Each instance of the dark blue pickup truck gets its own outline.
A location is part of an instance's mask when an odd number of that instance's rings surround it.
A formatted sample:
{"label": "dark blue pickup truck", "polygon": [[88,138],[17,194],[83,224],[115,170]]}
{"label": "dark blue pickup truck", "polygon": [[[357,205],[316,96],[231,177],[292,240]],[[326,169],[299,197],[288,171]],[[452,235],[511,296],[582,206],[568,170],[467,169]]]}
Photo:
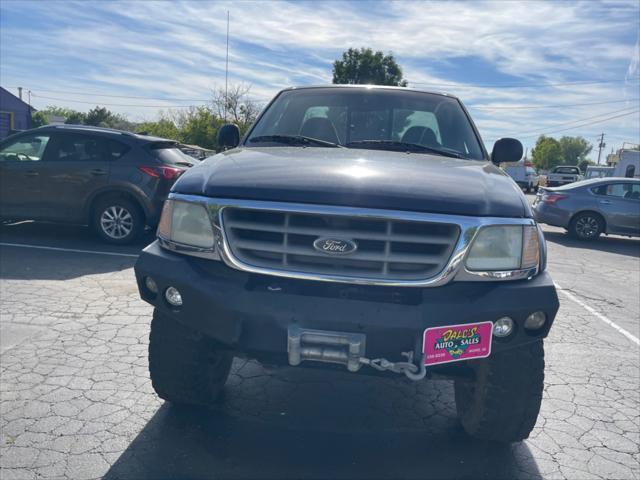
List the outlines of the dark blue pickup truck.
{"label": "dark blue pickup truck", "polygon": [[275,365],[325,366],[381,375],[401,375],[413,381],[436,375],[454,379],[457,411],[467,433],[478,438],[507,442],[525,439],[535,424],[541,402],[544,377],[544,342],[559,307],[553,282],[545,270],[546,244],[523,193],[495,164],[520,160],[523,145],[510,138],[498,140],[489,156],[463,104],[455,97],[403,88],[362,86],[288,88],[277,95],[242,140],[235,125],[221,127],[217,141],[227,150],[188,170],[175,184],[163,210],[156,241],[143,250],[135,269],[141,297],[155,307],[149,345],[150,373],[155,390],[164,400],[188,404],[210,404],[218,396],[227,378],[233,356],[244,356]]}

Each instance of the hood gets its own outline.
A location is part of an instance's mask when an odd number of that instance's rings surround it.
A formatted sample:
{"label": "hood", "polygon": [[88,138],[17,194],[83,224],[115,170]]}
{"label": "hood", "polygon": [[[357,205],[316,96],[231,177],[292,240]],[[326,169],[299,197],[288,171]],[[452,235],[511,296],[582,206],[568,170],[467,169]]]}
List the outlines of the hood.
{"label": "hood", "polygon": [[174,185],[172,192],[211,197],[318,204],[476,216],[523,217],[532,216],[526,200],[515,183],[497,167],[485,161],[457,159],[435,155],[377,150],[300,147],[236,148],[209,158],[185,172]]}

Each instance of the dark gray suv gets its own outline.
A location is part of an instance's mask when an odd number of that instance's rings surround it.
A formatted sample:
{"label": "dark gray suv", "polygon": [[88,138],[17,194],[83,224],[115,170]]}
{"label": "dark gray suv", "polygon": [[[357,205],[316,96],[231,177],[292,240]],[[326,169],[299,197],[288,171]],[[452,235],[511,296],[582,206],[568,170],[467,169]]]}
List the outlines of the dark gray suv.
{"label": "dark gray suv", "polygon": [[116,130],[84,126],[60,125],[43,127],[13,135],[0,142],[0,219],[29,219],[91,225],[100,237],[109,242],[122,244],[132,242],[147,226],[154,226],[158,220],[162,204],[175,180],[187,169],[197,162],[180,151],[175,141]]}

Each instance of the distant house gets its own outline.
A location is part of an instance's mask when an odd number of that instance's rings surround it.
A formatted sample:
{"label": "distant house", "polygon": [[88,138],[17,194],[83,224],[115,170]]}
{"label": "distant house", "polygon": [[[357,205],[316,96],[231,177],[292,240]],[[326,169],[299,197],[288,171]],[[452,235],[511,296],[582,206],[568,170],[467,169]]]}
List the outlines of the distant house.
{"label": "distant house", "polygon": [[1,140],[15,131],[26,130],[32,128],[32,119],[31,114],[35,109],[22,100],[0,86],[0,138]]}

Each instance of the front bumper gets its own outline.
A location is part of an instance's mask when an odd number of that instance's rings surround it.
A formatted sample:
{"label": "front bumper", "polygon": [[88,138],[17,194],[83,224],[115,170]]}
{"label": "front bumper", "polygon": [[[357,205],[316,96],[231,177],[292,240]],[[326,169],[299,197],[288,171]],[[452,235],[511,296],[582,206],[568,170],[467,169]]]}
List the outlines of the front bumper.
{"label": "front bumper", "polygon": [[[281,364],[287,364],[287,331],[291,324],[302,328],[366,334],[366,356],[397,358],[401,351],[413,350],[420,354],[423,331],[429,327],[495,320],[503,316],[510,316],[516,324],[515,332],[505,339],[493,339],[492,352],[513,348],[546,336],[560,306],[551,277],[545,271],[531,280],[500,282],[453,282],[443,286],[431,288],[366,286],[279,278],[234,270],[220,262],[168,252],[155,241],[142,252],[135,266],[136,277],[142,298],[179,322],[200,332],[239,354]],[[543,310],[548,318],[545,326],[534,334],[524,331],[523,322],[535,310]],[[161,295],[170,285],[181,291],[183,305],[178,309],[171,307]],[[152,277],[160,290],[155,296],[145,287],[145,276]]]}

